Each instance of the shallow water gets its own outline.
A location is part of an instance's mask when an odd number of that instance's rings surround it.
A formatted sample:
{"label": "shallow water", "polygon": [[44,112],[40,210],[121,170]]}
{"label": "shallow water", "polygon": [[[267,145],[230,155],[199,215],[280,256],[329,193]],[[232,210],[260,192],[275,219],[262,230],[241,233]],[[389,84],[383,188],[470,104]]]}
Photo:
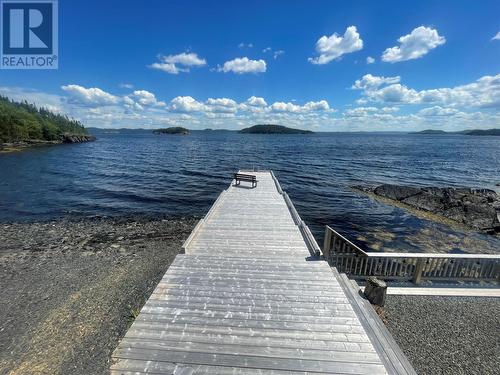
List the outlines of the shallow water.
{"label": "shallow water", "polygon": [[188,216],[205,214],[222,189],[228,186],[232,173],[240,168],[272,169],[292,199],[302,217],[310,226],[318,240],[322,241],[324,224],[328,224],[368,249],[386,251],[500,252],[500,239],[420,219],[403,210],[377,201],[353,191],[348,187],[358,184],[394,183],[424,186],[462,186],[498,189],[495,184],[500,182],[500,137],[480,137],[456,135],[430,135],[374,133],[322,133],[306,135],[255,135],[216,131],[194,132],[188,136],[153,135],[150,131],[110,130],[94,130],[97,142],[41,148],[0,155],[0,221],[29,221],[50,219],[62,216],[121,215],[145,215]]}

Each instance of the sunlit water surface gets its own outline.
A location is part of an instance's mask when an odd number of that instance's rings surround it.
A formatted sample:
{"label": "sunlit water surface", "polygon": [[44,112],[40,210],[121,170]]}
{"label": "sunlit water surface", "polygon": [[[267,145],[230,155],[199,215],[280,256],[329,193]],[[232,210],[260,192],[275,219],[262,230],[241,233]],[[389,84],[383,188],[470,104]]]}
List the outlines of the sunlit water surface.
{"label": "sunlit water surface", "polygon": [[421,219],[401,209],[380,202],[351,190],[350,186],[360,184],[394,183],[421,186],[462,186],[498,189],[495,184],[500,182],[500,137],[446,135],[321,133],[306,135],[255,135],[215,131],[194,132],[188,136],[155,135],[148,131],[126,131],[96,130],[98,141],[91,143],[40,148],[0,155],[0,221],[32,221],[52,219],[63,216],[179,216],[204,215],[220,192],[228,186],[232,173],[240,168],[272,169],[291,198],[300,214],[321,243],[325,223],[367,248],[384,251],[500,252],[500,239],[480,234]]}

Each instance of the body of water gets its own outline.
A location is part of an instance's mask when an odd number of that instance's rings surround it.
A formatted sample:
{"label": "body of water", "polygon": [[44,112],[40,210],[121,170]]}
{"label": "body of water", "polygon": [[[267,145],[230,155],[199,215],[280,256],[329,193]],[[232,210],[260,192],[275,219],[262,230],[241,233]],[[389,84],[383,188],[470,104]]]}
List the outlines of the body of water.
{"label": "body of water", "polygon": [[249,168],[272,169],[292,199],[303,219],[309,224],[318,240],[322,241],[324,224],[328,224],[364,247],[381,251],[500,252],[500,242],[498,238],[450,227],[418,218],[401,209],[384,204],[351,190],[351,185],[389,183],[423,186],[461,186],[499,189],[494,185],[500,182],[500,137],[481,137],[457,135],[429,135],[369,133],[321,133],[306,135],[257,135],[218,131],[193,132],[190,136],[155,135],[146,130],[96,130],[97,142],[41,148],[0,155],[0,221],[31,221],[52,219],[63,216],[127,216],[142,215],[181,216],[204,215],[220,192],[229,185],[233,171]]}

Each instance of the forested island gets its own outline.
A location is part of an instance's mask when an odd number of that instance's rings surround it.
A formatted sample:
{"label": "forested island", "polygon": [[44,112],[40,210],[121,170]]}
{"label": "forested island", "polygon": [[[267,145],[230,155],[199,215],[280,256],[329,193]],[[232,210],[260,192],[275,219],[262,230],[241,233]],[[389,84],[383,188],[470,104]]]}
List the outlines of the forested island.
{"label": "forested island", "polygon": [[190,134],[190,131],[187,129],[183,127],[170,127],[166,128],[162,128],[153,130],[153,133],[156,134],[163,134],[182,135],[186,135]]}
{"label": "forested island", "polygon": [[464,134],[469,135],[479,135],[477,136],[485,135],[496,136],[500,136],[500,129],[493,129],[483,130],[475,129],[477,130],[472,130],[465,132],[464,133]]}
{"label": "forested island", "polygon": [[35,145],[69,143],[77,143],[95,140],[95,137],[88,135],[87,131],[81,122],[60,114],[55,113],[44,108],[39,108],[34,105],[27,102],[17,102],[4,96],[0,96],[0,150],[11,150]]}
{"label": "forested island", "polygon": [[446,134],[448,133],[442,130],[427,129],[422,131],[412,133],[415,134],[428,134],[437,135],[442,134]]}
{"label": "forested island", "polygon": [[309,134],[313,133],[312,131],[293,128],[291,128],[279,125],[267,124],[260,125],[256,125],[240,130],[239,133],[254,134]]}
{"label": "forested island", "polygon": [[500,129],[494,129],[496,128],[492,129],[482,130],[479,129],[467,130],[455,132],[448,132],[441,130],[428,129],[421,131],[413,133],[414,134],[427,134],[438,135],[453,134],[472,135],[479,136],[483,135],[496,136],[500,136]]}

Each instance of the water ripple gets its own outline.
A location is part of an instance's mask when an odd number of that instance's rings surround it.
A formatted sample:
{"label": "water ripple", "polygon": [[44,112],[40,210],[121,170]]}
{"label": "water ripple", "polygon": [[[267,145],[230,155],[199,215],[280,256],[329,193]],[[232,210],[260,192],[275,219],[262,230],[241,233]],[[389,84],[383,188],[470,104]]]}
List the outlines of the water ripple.
{"label": "water ripple", "polygon": [[500,138],[492,137],[448,136],[423,136],[406,134],[317,134],[302,136],[243,135],[225,132],[195,132],[185,137],[156,136],[146,131],[123,131],[115,132],[97,131],[98,141],[86,144],[34,149],[19,153],[0,155],[0,221],[42,220],[62,216],[111,215],[157,215],[180,216],[205,214],[222,189],[228,186],[232,173],[240,168],[272,169],[296,205],[297,209],[320,241],[325,223],[331,225],[364,246],[373,248],[426,251],[426,243],[435,248],[439,242],[441,251],[499,251],[500,242],[494,238],[450,228],[418,218],[400,209],[376,201],[352,191],[349,186],[357,184],[393,183],[426,186],[469,186],[495,189],[500,177]]}

